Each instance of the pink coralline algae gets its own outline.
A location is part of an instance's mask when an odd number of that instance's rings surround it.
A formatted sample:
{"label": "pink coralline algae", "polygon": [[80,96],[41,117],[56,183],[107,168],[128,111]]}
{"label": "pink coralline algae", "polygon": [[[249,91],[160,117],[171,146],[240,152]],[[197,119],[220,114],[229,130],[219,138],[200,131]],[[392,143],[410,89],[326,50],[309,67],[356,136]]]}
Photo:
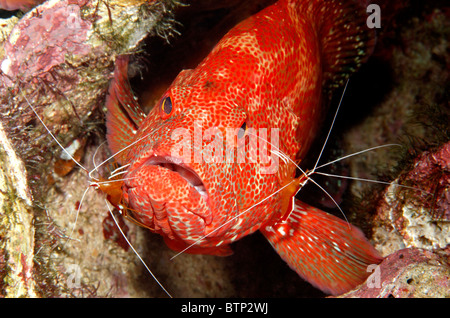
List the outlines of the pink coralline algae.
{"label": "pink coralline algae", "polygon": [[[83,55],[88,53],[92,48],[86,44],[88,33],[91,29],[91,22],[84,20],[80,17],[80,6],[72,0],[69,5],[67,0],[64,0],[48,8],[43,8],[47,5],[44,4],[42,10],[30,12],[33,16],[19,21],[12,31],[10,36],[4,47],[4,59],[1,63],[1,71],[9,77],[17,76],[19,73],[22,77],[35,76],[48,72],[52,67],[63,63],[65,58],[65,54],[74,55]],[[12,84],[6,77],[2,77],[8,86]]]}
{"label": "pink coralline algae", "polygon": [[[403,174],[387,188],[383,199],[378,209],[375,223],[379,225],[375,230],[375,238],[383,230],[390,233],[390,241],[399,241],[399,247],[415,247],[431,249],[436,248],[443,248],[450,244],[450,141],[434,151],[428,151],[423,153],[414,161],[411,169]],[[406,185],[410,188],[397,186],[398,184]],[[388,254],[393,250],[386,250],[383,254]],[[384,245],[380,240],[377,244]]]}
{"label": "pink coralline algae", "polygon": [[379,265],[375,268],[371,268],[372,274],[365,283],[361,285],[356,289],[341,296],[351,298],[412,298],[435,297],[450,297],[450,247],[443,249],[439,249],[432,252],[423,249],[411,248],[400,250],[390,255]]}
{"label": "pink coralline algae", "polygon": [[[419,155],[407,169],[387,188],[379,206],[375,220],[374,237],[375,245],[386,258],[379,266],[371,269],[372,274],[365,283],[353,291],[342,296],[345,297],[416,297],[450,297],[450,162],[450,141],[432,151],[426,151]],[[399,186],[400,184],[408,187]]]}

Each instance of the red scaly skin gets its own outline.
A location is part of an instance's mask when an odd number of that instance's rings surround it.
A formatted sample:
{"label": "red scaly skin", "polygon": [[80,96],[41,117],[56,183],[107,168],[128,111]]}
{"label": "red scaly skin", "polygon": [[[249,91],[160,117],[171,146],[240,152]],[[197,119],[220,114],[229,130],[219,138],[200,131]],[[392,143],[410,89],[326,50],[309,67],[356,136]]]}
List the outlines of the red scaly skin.
{"label": "red scaly skin", "polygon": [[[350,279],[333,268],[344,279],[342,284],[334,275],[310,273],[315,271],[324,272],[319,266],[305,272],[301,270],[304,249],[299,248],[303,242],[303,229],[295,228],[299,216],[304,215],[304,228],[314,228],[315,216],[320,216],[321,227],[313,237],[324,237],[317,249],[317,255],[310,249],[306,258],[333,257],[328,248],[321,251],[329,235],[322,225],[330,222],[339,251],[352,249],[350,241],[355,238],[356,246],[369,255],[366,260],[368,264],[379,261],[377,254],[358,230],[332,216],[322,217],[325,213],[300,203],[301,209],[292,212],[293,217],[280,224],[280,219],[287,214],[283,200],[290,200],[295,192],[276,192],[295,178],[295,164],[271,156],[276,168],[272,173],[261,173],[268,164],[250,161],[250,151],[246,151],[244,163],[236,159],[236,147],[226,135],[226,129],[245,127],[246,133],[237,140],[250,139],[263,128],[268,128],[269,141],[274,142],[270,135],[273,128],[279,131],[279,149],[298,163],[305,156],[317,132],[324,111],[322,93],[325,86],[342,82],[349,74],[342,72],[343,67],[351,65],[355,70],[370,47],[364,44],[364,31],[359,25],[353,26],[355,34],[342,34],[343,39],[336,35],[344,22],[353,18],[355,5],[344,6],[336,1],[329,2],[282,0],[240,23],[227,34],[196,69],[182,71],[171,85],[158,103],[146,117],[138,110],[125,82],[126,61],[119,58],[108,102],[108,143],[113,153],[122,152],[116,157],[120,164],[129,164],[123,187],[123,201],[138,222],[163,236],[170,247],[179,251],[195,243],[187,252],[220,255],[230,255],[229,243],[260,229],[287,263],[302,276],[323,290],[334,294],[344,292],[362,281],[367,276],[363,269],[352,263],[349,267],[357,269],[357,279]],[[208,150],[219,149],[218,162],[205,162]],[[223,133],[223,140],[206,138],[207,130]],[[282,241],[272,233],[295,236],[295,240]],[[234,160],[226,161],[225,149],[234,149]],[[185,157],[176,152],[183,144],[191,152]],[[348,230],[352,235],[337,235]],[[339,242],[340,237],[346,236],[347,241]],[[268,149],[279,150],[269,145]],[[339,258],[343,263],[346,256]]]}

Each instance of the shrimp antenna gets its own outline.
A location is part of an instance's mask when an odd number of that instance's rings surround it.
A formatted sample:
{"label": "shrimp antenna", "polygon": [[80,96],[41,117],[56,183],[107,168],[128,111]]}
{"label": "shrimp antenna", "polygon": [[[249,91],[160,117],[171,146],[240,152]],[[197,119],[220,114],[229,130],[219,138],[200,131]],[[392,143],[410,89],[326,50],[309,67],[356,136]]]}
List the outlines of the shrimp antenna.
{"label": "shrimp antenna", "polygon": [[349,79],[347,79],[345,86],[338,105],[336,112],[335,112],[333,120],[329,130],[325,141],[323,145],[319,155],[313,168],[312,171],[315,171],[318,164],[321,158],[328,141],[335,123],[337,116],[343,100],[349,81]]}
{"label": "shrimp antenna", "polygon": [[146,269],[157,283],[167,295],[171,298],[173,298],[170,293],[166,290],[159,280],[156,277],[153,273],[139,254],[136,250],[123,232],[116,219],[109,205],[107,200],[105,199],[106,204],[108,208],[110,214],[114,221],[122,236],[123,236],[127,243],[139,259]]}
{"label": "shrimp antenna", "polygon": [[89,171],[75,159],[58,140],[53,134],[44,122],[40,117],[28,99],[25,95],[20,87],[19,88],[19,89],[22,95],[26,101],[28,105],[32,110],[35,114],[38,119],[53,139],[67,155],[70,158],[82,169],[87,172]]}

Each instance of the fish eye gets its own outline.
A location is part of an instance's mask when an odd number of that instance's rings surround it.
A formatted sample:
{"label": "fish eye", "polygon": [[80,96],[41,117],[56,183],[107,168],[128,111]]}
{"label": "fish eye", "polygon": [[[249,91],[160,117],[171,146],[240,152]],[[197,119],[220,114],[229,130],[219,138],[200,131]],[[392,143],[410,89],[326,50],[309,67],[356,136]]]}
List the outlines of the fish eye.
{"label": "fish eye", "polygon": [[168,96],[164,98],[161,103],[160,106],[161,111],[166,115],[168,115],[172,112],[173,108],[172,102],[170,97]]}
{"label": "fish eye", "polygon": [[237,136],[240,140],[243,136],[244,137],[247,127],[246,122],[245,120],[242,125],[239,129],[237,135]]}

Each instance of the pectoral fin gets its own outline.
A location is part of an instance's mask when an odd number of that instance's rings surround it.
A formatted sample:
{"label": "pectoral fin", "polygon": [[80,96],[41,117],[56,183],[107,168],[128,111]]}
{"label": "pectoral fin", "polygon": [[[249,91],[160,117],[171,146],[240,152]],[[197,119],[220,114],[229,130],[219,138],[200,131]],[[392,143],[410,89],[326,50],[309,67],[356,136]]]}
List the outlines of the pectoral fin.
{"label": "pectoral fin", "polygon": [[269,224],[262,228],[262,232],[285,262],[304,279],[326,293],[336,295],[344,293],[364,282],[369,275],[368,266],[372,264],[379,264],[382,258],[365,237],[361,230],[330,214],[296,200],[294,210],[286,221],[275,224]]}

